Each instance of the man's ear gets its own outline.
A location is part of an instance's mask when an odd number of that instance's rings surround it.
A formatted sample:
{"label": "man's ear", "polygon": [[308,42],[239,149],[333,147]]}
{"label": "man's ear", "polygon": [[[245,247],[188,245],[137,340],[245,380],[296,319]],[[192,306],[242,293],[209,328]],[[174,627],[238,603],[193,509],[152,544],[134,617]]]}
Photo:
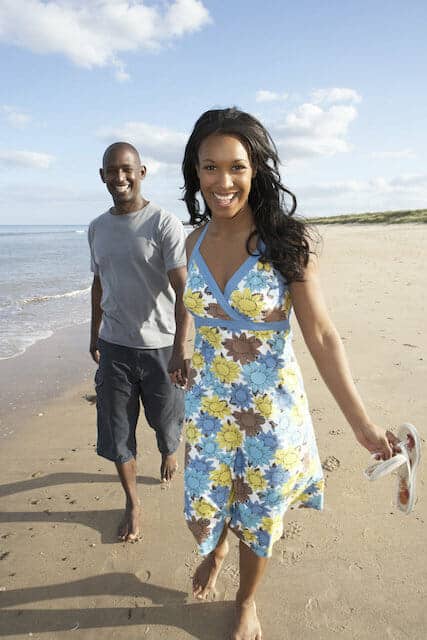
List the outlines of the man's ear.
{"label": "man's ear", "polygon": [[141,165],[140,169],[140,173],[141,179],[142,180],[146,177],[147,171],[147,169],[145,165]]}
{"label": "man's ear", "polygon": [[104,173],[102,168],[99,169],[99,174],[101,179],[104,184],[105,184],[105,182]]}

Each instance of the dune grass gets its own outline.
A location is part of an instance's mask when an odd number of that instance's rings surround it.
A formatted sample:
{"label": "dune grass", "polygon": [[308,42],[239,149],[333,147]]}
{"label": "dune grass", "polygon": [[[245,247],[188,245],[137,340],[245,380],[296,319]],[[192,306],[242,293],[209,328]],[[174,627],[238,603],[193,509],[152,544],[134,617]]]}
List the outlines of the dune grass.
{"label": "dune grass", "polygon": [[375,212],[371,212],[356,214],[346,214],[334,216],[317,217],[308,219],[310,223],[319,224],[391,224],[414,223],[427,223],[427,209],[418,209],[420,210],[397,211]]}

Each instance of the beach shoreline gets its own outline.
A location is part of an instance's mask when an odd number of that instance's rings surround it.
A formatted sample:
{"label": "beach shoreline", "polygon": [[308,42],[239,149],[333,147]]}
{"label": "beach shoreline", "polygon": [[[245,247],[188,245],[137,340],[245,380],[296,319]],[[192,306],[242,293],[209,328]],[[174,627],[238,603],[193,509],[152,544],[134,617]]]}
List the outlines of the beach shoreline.
{"label": "beach shoreline", "polygon": [[[0,362],[0,382],[2,386],[0,476],[0,635],[12,639],[28,638],[60,640],[72,633],[85,640],[193,640],[216,640],[225,638],[233,617],[233,596],[237,586],[237,544],[231,537],[232,549],[219,580],[219,598],[214,602],[196,603],[189,597],[191,576],[198,561],[193,539],[183,520],[183,445],[179,451],[179,471],[171,488],[159,483],[160,459],[153,434],[141,416],[139,427],[138,485],[143,504],[143,541],[134,545],[116,542],[116,529],[123,506],[122,493],[113,464],[95,455],[96,411],[92,402],[94,365],[88,352],[89,328],[87,324],[64,330],[30,348],[24,355]],[[396,480],[390,477],[371,484],[361,474],[371,457],[356,442],[322,382],[295,327],[295,352],[302,370],[326,478],[325,510],[320,514],[310,510],[289,511],[285,517],[285,535],[277,544],[257,601],[265,637],[269,640],[300,638],[307,640],[372,640],[380,638],[420,640],[424,638],[427,614],[423,605],[426,565],[424,546],[426,517],[425,472],[423,465],[418,476],[418,500],[413,514],[404,517],[392,504]],[[427,304],[423,274],[427,227],[404,225],[397,227],[323,227],[322,279],[329,307],[348,352],[354,376],[373,420],[392,429],[407,420],[415,423],[425,442],[425,383],[427,371],[425,321]]]}
{"label": "beach shoreline", "polygon": [[22,354],[0,361],[0,440],[19,434],[20,426],[43,411],[46,404],[68,392],[72,388],[87,382],[89,389],[96,369],[89,352],[90,326],[88,322],[58,330],[51,336],[32,345]]}

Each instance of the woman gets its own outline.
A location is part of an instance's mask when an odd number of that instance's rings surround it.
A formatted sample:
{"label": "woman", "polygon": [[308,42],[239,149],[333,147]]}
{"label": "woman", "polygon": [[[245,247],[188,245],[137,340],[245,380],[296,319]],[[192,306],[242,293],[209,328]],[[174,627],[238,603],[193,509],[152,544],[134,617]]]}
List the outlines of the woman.
{"label": "woman", "polygon": [[[295,197],[280,183],[278,153],[266,129],[252,116],[234,108],[208,111],[199,118],[187,143],[183,164],[184,196],[192,225],[201,225],[187,237],[188,277],[184,300],[196,323],[195,349],[188,381],[181,370],[171,374],[176,383],[187,384],[186,409],[186,430],[185,513],[188,524],[204,557],[193,578],[194,597],[205,599],[213,589],[228,547],[227,536],[229,529],[239,538],[240,582],[236,597],[236,619],[232,640],[261,640],[262,633],[254,598],[275,541],[281,537],[283,514],[289,506],[323,508],[323,477],[301,375],[291,345],[290,313],[293,306],[306,343],[320,372],[362,446],[388,460],[398,439],[371,422],[353,383],[341,340],[328,314],[320,287],[316,257],[313,251],[308,226],[293,216],[296,206]],[[291,211],[285,209],[284,194],[292,197]],[[197,199],[200,191],[204,208]]]}

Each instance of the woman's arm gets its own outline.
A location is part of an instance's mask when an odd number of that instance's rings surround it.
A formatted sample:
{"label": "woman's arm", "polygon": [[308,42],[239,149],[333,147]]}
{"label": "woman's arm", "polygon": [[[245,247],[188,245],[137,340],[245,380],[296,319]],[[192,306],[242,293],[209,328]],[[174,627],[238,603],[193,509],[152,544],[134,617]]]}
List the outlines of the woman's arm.
{"label": "woman's arm", "polygon": [[323,294],[320,283],[317,257],[311,257],[304,276],[304,282],[295,282],[291,284],[290,289],[295,313],[305,341],[310,352],[322,377],[354,432],[358,442],[372,453],[379,453],[382,458],[386,459],[392,456],[394,447],[398,445],[398,440],[390,431],[386,433],[370,420],[352,377],[343,344],[337,330],[330,317]]}
{"label": "woman's arm", "polygon": [[[192,325],[192,318],[185,308],[183,300],[187,270],[180,269],[173,272],[169,272],[169,278],[176,294],[175,314],[177,330],[174,343],[174,351],[168,367],[169,374],[172,382],[185,388],[188,382],[191,358],[187,352],[188,338]],[[187,265],[193,249],[201,230],[197,229],[187,236],[186,245]]]}

